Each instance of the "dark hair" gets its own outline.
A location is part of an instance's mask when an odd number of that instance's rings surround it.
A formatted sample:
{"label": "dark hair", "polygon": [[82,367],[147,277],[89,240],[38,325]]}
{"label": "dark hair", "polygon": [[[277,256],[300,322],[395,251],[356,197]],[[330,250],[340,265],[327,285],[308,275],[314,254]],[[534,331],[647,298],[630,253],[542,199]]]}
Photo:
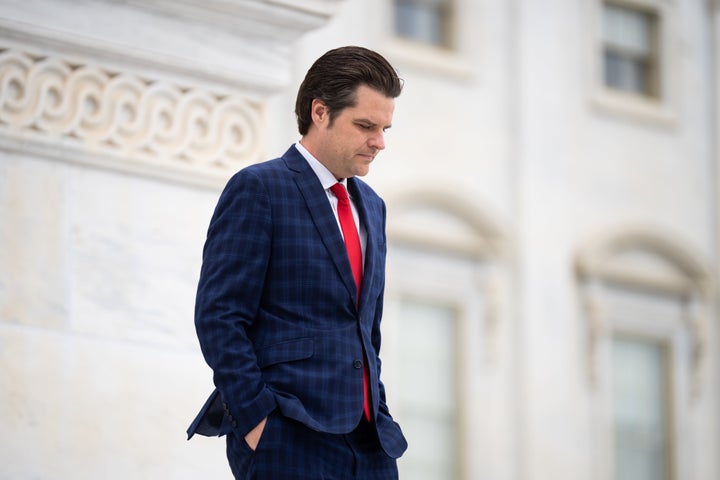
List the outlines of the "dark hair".
{"label": "dark hair", "polygon": [[331,125],[335,117],[344,109],[355,105],[357,88],[361,85],[365,85],[393,99],[400,95],[403,84],[396,71],[385,58],[376,52],[359,46],[347,46],[330,50],[315,61],[308,71],[298,91],[295,109],[299,132],[304,136],[312,123],[311,108],[314,99],[320,100],[327,106]]}

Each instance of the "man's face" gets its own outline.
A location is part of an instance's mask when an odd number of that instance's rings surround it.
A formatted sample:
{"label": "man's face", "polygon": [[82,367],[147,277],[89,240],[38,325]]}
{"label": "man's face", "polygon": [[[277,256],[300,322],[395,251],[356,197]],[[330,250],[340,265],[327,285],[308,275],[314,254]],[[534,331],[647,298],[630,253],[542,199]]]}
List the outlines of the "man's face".
{"label": "man's face", "polygon": [[327,110],[322,103],[317,100],[313,101],[313,115],[320,138],[316,157],[339,179],[367,175],[370,164],[379,151],[385,148],[384,134],[391,125],[394,108],[394,99],[361,84],[357,89],[355,106],[346,108],[336,115],[331,125]]}

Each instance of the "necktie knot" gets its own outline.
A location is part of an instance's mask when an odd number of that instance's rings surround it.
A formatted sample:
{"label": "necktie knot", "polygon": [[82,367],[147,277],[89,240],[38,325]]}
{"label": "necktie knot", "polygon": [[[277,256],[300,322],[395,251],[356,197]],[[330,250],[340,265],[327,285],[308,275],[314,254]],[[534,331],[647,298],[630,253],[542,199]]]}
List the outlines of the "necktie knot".
{"label": "necktie knot", "polygon": [[337,198],[339,202],[345,203],[349,203],[349,199],[347,191],[343,184],[339,183],[336,183],[329,188]]}

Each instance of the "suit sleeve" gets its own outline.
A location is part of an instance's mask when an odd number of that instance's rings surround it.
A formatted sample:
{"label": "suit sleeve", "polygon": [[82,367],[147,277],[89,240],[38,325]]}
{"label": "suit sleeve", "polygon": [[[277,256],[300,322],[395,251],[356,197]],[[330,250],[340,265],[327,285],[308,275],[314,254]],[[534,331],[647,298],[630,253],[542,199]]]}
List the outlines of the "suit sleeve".
{"label": "suit sleeve", "polygon": [[261,181],[251,172],[243,169],[229,181],[219,200],[211,220],[203,252],[203,261],[197,293],[195,311],[195,325],[202,352],[214,375],[214,383],[222,395],[224,407],[234,429],[241,435],[245,435],[276,407],[275,397],[263,381],[251,339],[248,334],[254,323],[262,295],[264,280],[269,261],[272,238],[272,217],[268,193]]}

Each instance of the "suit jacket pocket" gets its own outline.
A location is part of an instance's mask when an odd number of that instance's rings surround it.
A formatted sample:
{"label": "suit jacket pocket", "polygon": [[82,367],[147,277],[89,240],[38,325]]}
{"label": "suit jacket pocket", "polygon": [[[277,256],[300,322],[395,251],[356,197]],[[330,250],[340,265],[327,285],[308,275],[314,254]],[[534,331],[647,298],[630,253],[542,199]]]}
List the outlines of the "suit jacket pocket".
{"label": "suit jacket pocket", "polygon": [[306,359],[312,357],[314,352],[314,343],[312,338],[301,338],[299,339],[285,341],[265,346],[256,350],[258,365],[261,368],[267,367],[276,364]]}

